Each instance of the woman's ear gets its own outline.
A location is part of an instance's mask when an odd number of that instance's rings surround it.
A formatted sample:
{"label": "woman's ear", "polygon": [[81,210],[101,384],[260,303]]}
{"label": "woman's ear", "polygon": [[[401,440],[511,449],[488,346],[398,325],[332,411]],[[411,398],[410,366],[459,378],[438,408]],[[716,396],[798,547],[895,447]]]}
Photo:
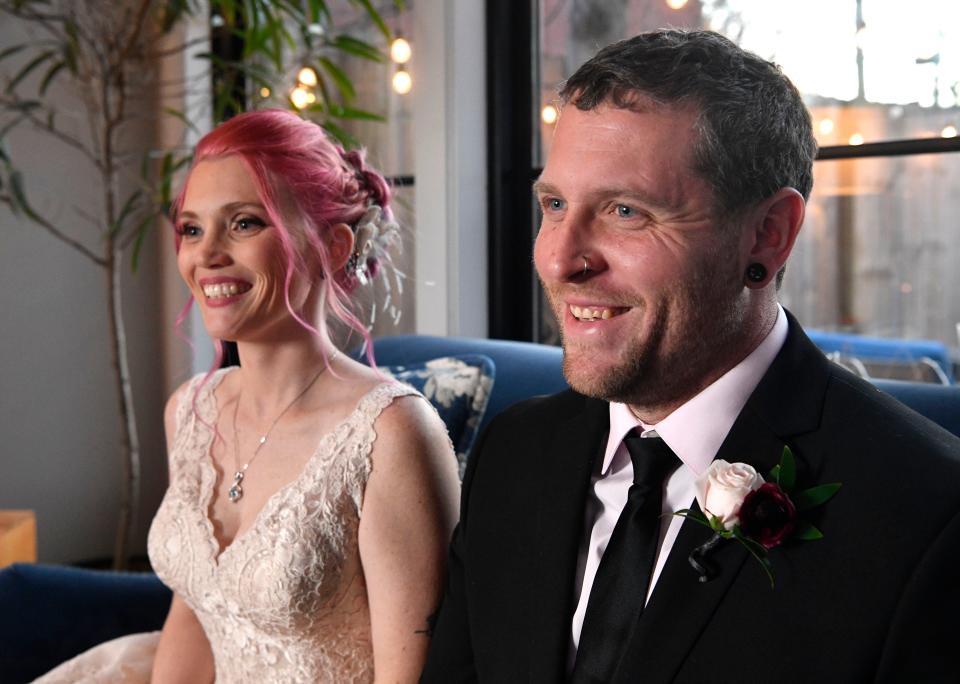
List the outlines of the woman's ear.
{"label": "woman's ear", "polygon": [[327,246],[330,260],[330,267],[333,273],[340,271],[344,267],[352,253],[354,246],[354,235],[352,229],[346,223],[339,223],[331,226],[328,232]]}

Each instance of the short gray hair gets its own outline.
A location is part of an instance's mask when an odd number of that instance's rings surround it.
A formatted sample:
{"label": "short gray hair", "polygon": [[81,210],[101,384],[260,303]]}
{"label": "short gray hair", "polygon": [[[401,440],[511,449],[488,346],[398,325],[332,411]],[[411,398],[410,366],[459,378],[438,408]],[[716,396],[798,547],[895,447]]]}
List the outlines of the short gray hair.
{"label": "short gray hair", "polygon": [[812,163],[817,151],[810,115],[795,87],[777,66],[743,49],[721,35],[707,31],[660,30],[639,35],[604,48],[582,66],[564,84],[560,93],[562,102],[587,111],[607,103],[620,108],[635,108],[643,97],[666,105],[692,105],[698,109],[696,128],[699,134],[693,145],[695,171],[713,187],[717,209],[730,218],[786,187],[792,187],[808,200],[813,184]]}

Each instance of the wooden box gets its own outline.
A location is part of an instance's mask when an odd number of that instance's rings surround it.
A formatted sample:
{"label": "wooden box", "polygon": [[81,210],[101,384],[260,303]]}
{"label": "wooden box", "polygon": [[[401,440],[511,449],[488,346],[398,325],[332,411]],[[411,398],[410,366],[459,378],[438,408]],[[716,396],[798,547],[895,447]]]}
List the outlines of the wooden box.
{"label": "wooden box", "polygon": [[29,510],[0,510],[0,568],[16,562],[36,562],[36,524],[34,511]]}

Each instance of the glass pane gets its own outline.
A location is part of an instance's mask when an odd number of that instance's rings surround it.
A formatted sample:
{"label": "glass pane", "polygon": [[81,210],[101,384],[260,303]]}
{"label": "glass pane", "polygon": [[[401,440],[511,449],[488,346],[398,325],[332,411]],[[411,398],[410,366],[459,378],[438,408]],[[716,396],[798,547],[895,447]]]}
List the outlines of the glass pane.
{"label": "glass pane", "polygon": [[[904,340],[927,340],[935,342],[944,356],[956,355],[960,333],[960,279],[960,234],[956,226],[956,199],[954,190],[960,182],[960,154],[938,154],[815,163],[815,187],[801,232],[789,263],[780,300],[808,327],[828,331]],[[929,376],[918,357],[937,357],[931,346],[904,344],[900,351],[891,350],[897,360],[911,366],[913,375]],[[896,375],[895,369],[875,369],[873,375]],[[853,347],[838,351],[853,354]],[[950,360],[944,370],[950,373]]]}
{"label": "glass pane", "polygon": [[960,126],[960,4],[954,0],[917,0],[907,3],[873,0],[641,0],[614,2],[607,0],[542,0],[540,8],[540,108],[541,156],[547,152],[557,86],[600,47],[643,31],[667,26],[712,29],[765,58],[778,63],[799,88],[814,115],[817,134],[822,145],[842,145],[915,137],[955,137]]}

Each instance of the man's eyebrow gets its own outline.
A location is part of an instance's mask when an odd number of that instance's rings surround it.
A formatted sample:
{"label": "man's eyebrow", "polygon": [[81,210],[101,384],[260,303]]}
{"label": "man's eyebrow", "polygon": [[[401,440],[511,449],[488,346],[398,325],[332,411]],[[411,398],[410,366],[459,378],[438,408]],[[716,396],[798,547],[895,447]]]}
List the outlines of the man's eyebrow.
{"label": "man's eyebrow", "polygon": [[533,183],[532,190],[534,197],[543,194],[560,194],[558,189],[550,183],[538,179],[538,180]]}

